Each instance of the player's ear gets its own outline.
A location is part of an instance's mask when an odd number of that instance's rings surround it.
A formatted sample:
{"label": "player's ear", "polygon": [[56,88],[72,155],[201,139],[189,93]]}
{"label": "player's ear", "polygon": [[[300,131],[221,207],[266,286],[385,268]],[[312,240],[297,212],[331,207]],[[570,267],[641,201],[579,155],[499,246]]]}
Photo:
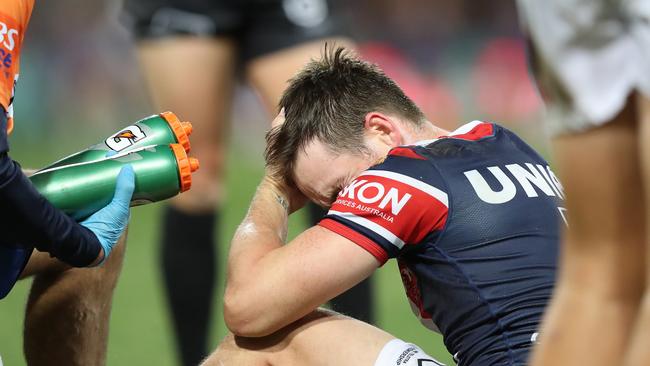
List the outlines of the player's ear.
{"label": "player's ear", "polygon": [[378,112],[370,112],[365,115],[364,127],[366,134],[381,141],[386,144],[395,147],[403,144],[403,138],[396,121],[391,116]]}

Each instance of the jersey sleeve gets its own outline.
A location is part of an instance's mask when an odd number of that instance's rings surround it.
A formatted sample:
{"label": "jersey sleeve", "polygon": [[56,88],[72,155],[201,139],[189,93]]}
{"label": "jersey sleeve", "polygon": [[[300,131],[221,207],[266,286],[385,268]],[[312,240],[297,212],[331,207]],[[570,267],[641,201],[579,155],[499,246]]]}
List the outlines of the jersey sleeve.
{"label": "jersey sleeve", "polygon": [[96,236],[88,229],[79,224],[59,210],[38,193],[27,177],[22,172],[19,165],[8,156],[5,129],[6,121],[4,110],[0,107],[0,174],[0,205],[2,209],[0,215],[0,246],[29,248],[34,247],[73,266],[80,267],[88,266],[96,259],[100,252],[101,246]]}
{"label": "jersey sleeve", "polygon": [[397,257],[406,245],[416,245],[431,233],[442,230],[446,223],[448,208],[448,197],[442,179],[433,166],[408,148],[399,148],[404,150],[393,150],[388,158],[381,164],[373,167],[363,173],[341,191],[325,217],[319,225],[349,239],[369,252],[383,265],[389,258]]}

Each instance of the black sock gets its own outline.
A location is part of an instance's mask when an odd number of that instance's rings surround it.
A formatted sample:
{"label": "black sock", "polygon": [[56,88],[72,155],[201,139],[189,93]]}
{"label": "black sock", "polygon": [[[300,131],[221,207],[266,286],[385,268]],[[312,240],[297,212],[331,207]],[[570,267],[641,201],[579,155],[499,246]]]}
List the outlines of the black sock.
{"label": "black sock", "polygon": [[207,350],[211,316],[213,306],[212,302],[216,279],[214,233],[218,217],[217,213],[197,214],[188,214],[169,206],[165,210],[162,225],[162,262],[163,278],[180,356],[184,366],[197,365],[207,356]]}
{"label": "black sock", "polygon": [[[338,312],[369,323],[374,323],[374,311],[372,302],[373,298],[373,290],[370,278],[369,277],[355,286],[331,300],[332,309]],[[308,210],[311,224],[315,225],[328,211],[312,203],[308,203]]]}

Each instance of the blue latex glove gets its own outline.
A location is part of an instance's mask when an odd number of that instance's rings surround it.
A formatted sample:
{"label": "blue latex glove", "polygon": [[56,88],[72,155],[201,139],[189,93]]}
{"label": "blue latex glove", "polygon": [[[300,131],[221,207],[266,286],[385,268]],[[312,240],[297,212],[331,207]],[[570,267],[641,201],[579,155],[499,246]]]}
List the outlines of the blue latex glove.
{"label": "blue latex glove", "polygon": [[135,175],[131,165],[126,165],[120,171],[117,177],[115,193],[111,202],[106,206],[89,217],[79,224],[91,230],[99,240],[104,252],[104,256],[99,265],[103,264],[107,258],[128,224],[130,211],[130,203],[135,186]]}

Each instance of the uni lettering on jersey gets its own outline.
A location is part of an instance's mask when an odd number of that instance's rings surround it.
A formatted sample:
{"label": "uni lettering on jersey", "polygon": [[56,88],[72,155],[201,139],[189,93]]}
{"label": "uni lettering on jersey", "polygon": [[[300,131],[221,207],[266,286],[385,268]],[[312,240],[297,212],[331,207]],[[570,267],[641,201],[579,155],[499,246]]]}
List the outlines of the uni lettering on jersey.
{"label": "uni lettering on jersey", "polygon": [[503,167],[497,166],[491,166],[486,168],[493,177],[497,180],[502,189],[497,190],[493,189],[485,178],[484,174],[475,169],[463,172],[465,175],[478,197],[483,201],[490,204],[502,204],[510,201],[514,198],[518,191],[517,186],[514,182],[505,172],[508,171],[529,198],[539,197],[538,191],[548,196],[556,196],[564,200],[564,195],[563,188],[558,179],[548,165],[545,167],[539,164],[526,163],[524,164],[508,164]]}

